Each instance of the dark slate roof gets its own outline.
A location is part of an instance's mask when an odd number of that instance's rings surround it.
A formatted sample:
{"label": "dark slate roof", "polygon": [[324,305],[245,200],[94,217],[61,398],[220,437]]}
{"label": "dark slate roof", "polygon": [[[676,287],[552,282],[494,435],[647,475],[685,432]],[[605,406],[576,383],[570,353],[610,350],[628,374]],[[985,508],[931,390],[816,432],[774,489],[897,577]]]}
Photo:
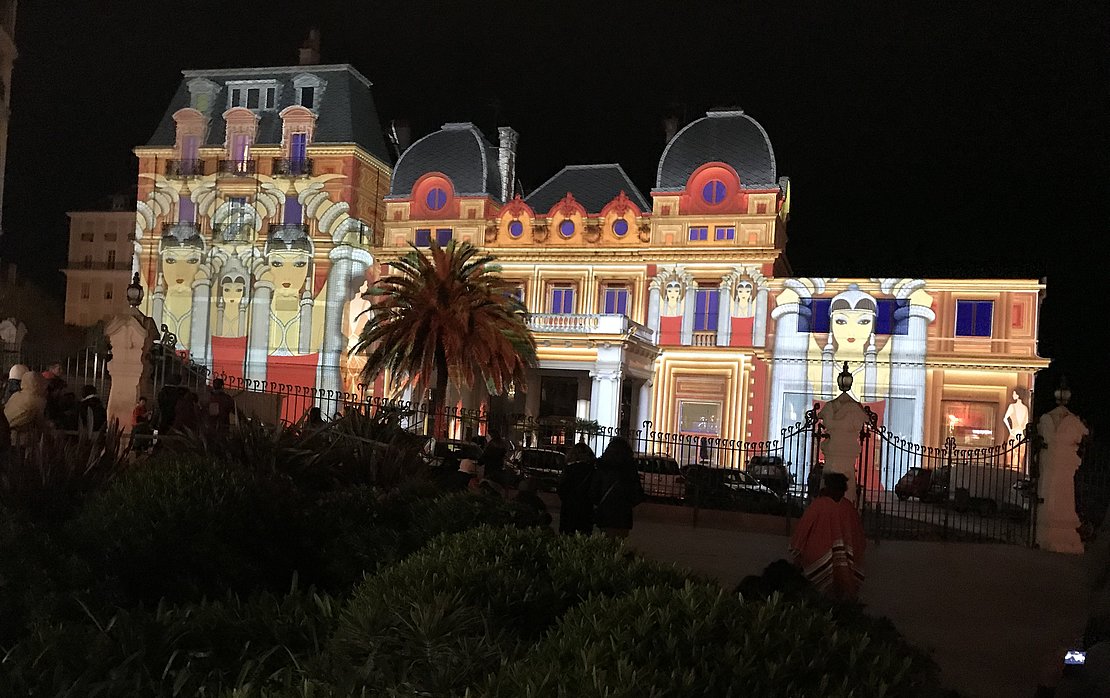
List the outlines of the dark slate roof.
{"label": "dark slate roof", "polygon": [[430,172],[440,172],[450,179],[458,196],[478,196],[487,195],[498,201],[504,201],[498,163],[498,148],[492,145],[478,128],[471,123],[445,123],[439,131],[432,132],[413,143],[400,157],[393,171],[390,196],[405,197],[411,195],[414,184],[422,176]]}
{"label": "dark slate roof", "polygon": [[569,192],[591,214],[600,213],[601,209],[619,195],[621,191],[644,212],[652,210],[650,206],[619,164],[596,164],[567,166],[528,195],[525,200],[538,215],[544,215]]}
{"label": "dark slate roof", "polygon": [[227,108],[228,96],[226,82],[244,80],[275,80],[278,84],[277,102],[273,110],[258,111],[259,119],[255,142],[259,145],[280,145],[282,135],[281,110],[296,103],[297,95],[292,81],[299,75],[306,74],[319,77],[326,84],[317,90],[315,143],[355,143],[386,164],[391,161],[373,99],[370,82],[349,64],[334,65],[304,65],[281,67],[181,71],[184,77],[159,124],[146,145],[157,147],[172,147],[176,141],[176,127],[172,114],[191,104],[188,83],[197,78],[204,78],[219,85],[209,112],[209,125],[204,145],[222,146],[225,138],[225,124],[222,114]]}
{"label": "dark slate roof", "polygon": [[709,111],[706,116],[689,124],[679,131],[666,147],[660,160],[657,173],[656,190],[669,191],[684,189],[692,172],[706,163],[716,161],[727,163],[735,169],[744,188],[777,188],[776,164],[771,143],[763,127],[756,121],[739,110]]}

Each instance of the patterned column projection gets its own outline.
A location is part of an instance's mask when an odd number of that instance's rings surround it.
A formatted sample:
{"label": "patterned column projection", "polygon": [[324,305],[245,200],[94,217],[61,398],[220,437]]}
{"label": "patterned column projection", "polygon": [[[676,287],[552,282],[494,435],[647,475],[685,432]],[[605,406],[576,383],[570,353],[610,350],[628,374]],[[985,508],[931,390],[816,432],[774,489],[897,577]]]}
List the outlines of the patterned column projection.
{"label": "patterned column projection", "polygon": [[202,365],[208,365],[210,354],[210,337],[211,333],[210,318],[210,301],[213,279],[211,277],[198,279],[193,283],[192,298],[192,312],[190,320],[190,337],[188,350],[193,361]]}
{"label": "patterned column projection", "polygon": [[324,325],[324,335],[319,367],[318,388],[324,395],[329,390],[335,393],[342,390],[341,365],[342,353],[348,344],[343,325],[343,316],[346,303],[355,295],[365,278],[366,270],[373,262],[373,256],[367,251],[344,243],[333,248],[329,254],[331,265],[328,277]]}
{"label": "patterned column projection", "polygon": [[733,291],[733,286],[730,277],[722,278],[719,286],[718,319],[716,331],[716,346],[726,347],[730,345],[731,331],[731,310]]}
{"label": "patterned column projection", "polygon": [[[311,352],[313,298],[310,291],[306,289],[302,294],[300,302],[299,313],[299,325],[298,352],[302,354],[307,354]],[[311,278],[307,283],[311,284]]]}
{"label": "patterned column projection", "polygon": [[267,369],[271,305],[273,290],[273,283],[266,281],[256,281],[253,295],[250,305],[250,317],[245,374],[245,379],[265,382],[267,378]]}

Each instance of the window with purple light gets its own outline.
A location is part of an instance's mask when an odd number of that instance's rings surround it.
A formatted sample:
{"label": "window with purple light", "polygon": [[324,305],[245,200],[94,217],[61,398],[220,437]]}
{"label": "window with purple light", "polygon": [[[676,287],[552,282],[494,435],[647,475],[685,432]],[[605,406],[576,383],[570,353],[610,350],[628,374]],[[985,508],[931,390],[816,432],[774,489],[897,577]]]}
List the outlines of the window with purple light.
{"label": "window with purple light", "polygon": [[452,229],[436,229],[436,241],[439,246],[446,247],[452,239],[453,235]]}
{"label": "window with purple light", "polygon": [[552,288],[551,295],[550,312],[554,314],[573,314],[574,310],[574,287],[557,286]]}
{"label": "window with purple light", "polygon": [[715,227],[715,240],[720,241],[726,240],[730,241],[735,240],[735,227]]}
{"label": "window with purple light", "polygon": [[524,228],[523,223],[519,220],[512,220],[508,226],[508,232],[511,237],[518,238],[522,236]]}
{"label": "window with purple light", "polygon": [[426,204],[429,210],[436,211],[442,210],[446,203],[447,197],[446,193],[442,188],[436,187],[428,191],[426,198]]}
{"label": "window with purple light", "polygon": [[559,231],[562,236],[568,238],[574,235],[575,229],[575,224],[573,220],[565,219],[559,224]]}
{"label": "window with purple light", "polygon": [[627,288],[621,287],[606,287],[604,297],[604,314],[619,314],[623,315],[627,314],[629,293]]}
{"label": "window with purple light", "polygon": [[721,203],[725,197],[726,189],[724,183],[719,180],[711,180],[705,184],[702,190],[702,197],[705,202],[709,204],[714,205]]}
{"label": "window with purple light", "polygon": [[974,301],[958,300],[956,304],[956,316],[955,335],[959,337],[991,337],[993,310],[993,301]]}
{"label": "window with purple light", "polygon": [[694,331],[716,331],[718,327],[719,305],[719,290],[702,289],[696,291],[695,300]]}
{"label": "window with purple light", "polygon": [[688,239],[691,241],[704,241],[708,240],[708,228],[703,226],[693,226],[689,228],[689,235]]}
{"label": "window with purple light", "polygon": [[629,226],[627,220],[622,218],[614,221],[612,225],[612,229],[615,235],[620,236],[627,234]]}
{"label": "window with purple light", "polygon": [[431,237],[431,229],[417,229],[415,232],[415,247],[430,247]]}

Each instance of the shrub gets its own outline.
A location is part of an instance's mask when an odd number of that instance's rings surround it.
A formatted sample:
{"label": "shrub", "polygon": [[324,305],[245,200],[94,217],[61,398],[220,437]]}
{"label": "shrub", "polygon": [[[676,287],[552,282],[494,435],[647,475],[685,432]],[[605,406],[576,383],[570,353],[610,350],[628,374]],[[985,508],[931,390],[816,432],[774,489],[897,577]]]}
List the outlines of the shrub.
{"label": "shrub", "polygon": [[91,610],[82,621],[40,625],[7,653],[0,670],[0,695],[123,696],[217,695],[235,687],[244,696],[297,687],[311,681],[307,676],[336,620],[335,604],[328,596],[294,590],[282,596],[261,594],[244,601],[237,598],[178,607],[162,605],[152,611],[120,609],[109,617],[99,618]]}
{"label": "shrub", "polygon": [[682,585],[687,576],[670,567],[648,562],[625,551],[618,543],[599,537],[557,537],[549,530],[482,527],[468,533],[440,537],[411,557],[378,573],[361,585],[344,612],[332,648],[340,662],[357,668],[355,678],[348,677],[348,688],[391,686],[398,690],[444,695],[463,690],[494,670],[502,659],[520,655],[522,644],[535,640],[568,610],[591,594],[619,595],[643,585]]}
{"label": "shrub", "polygon": [[866,633],[838,627],[831,613],[803,604],[786,602],[777,596],[765,603],[746,603],[714,586],[692,583],[681,589],[664,587],[638,589],[618,598],[595,597],[567,614],[550,634],[520,661],[509,663],[477,695],[490,697],[520,697],[571,696],[616,698],[646,696],[915,696],[940,692],[930,679],[915,672],[912,660],[901,655],[895,647],[875,643]]}

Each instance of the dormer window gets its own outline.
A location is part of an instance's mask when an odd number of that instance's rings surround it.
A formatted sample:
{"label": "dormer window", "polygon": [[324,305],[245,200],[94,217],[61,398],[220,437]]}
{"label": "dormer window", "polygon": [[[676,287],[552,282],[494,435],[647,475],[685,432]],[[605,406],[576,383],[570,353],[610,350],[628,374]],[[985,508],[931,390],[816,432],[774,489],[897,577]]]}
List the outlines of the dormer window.
{"label": "dormer window", "polygon": [[190,107],[206,115],[211,109],[215,100],[215,96],[219,92],[220,86],[216,83],[210,80],[203,78],[196,78],[188,82],[188,87],[190,94]]}
{"label": "dormer window", "polygon": [[318,111],[319,106],[326,83],[315,75],[304,73],[293,78],[293,85],[295,92],[295,104],[314,111]]}
{"label": "dormer window", "polygon": [[247,80],[227,82],[228,94],[228,108],[243,107],[257,112],[276,109],[277,100],[277,83],[273,80]]}

